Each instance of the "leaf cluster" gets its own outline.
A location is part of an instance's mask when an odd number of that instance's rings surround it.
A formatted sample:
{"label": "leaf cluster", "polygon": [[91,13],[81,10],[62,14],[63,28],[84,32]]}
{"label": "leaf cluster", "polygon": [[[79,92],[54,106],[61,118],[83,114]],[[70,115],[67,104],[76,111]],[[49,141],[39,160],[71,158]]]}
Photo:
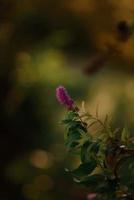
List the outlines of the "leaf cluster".
{"label": "leaf cluster", "polygon": [[[80,165],[73,169],[67,171],[74,177],[74,181],[80,184],[89,188],[93,192],[97,193],[98,195],[95,199],[100,199],[102,198],[108,200],[113,199],[117,200],[121,199],[124,200],[128,199],[132,200],[134,195],[134,147],[133,136],[128,131],[127,127],[124,127],[123,130],[118,129],[113,131],[107,115],[103,123],[98,117],[97,113],[95,118],[91,115],[86,113],[81,116],[79,111],[74,110],[68,112],[66,118],[62,122],[66,127],[65,140],[65,144],[68,150],[79,155],[80,161]],[[97,137],[91,133],[89,127],[95,124],[99,124],[102,128],[98,128]]]}

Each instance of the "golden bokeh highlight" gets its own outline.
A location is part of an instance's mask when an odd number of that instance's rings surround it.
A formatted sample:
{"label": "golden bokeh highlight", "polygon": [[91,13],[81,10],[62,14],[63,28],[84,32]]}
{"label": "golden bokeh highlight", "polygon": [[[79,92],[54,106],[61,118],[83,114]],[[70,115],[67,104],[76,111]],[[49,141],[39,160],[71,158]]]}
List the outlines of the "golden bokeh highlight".
{"label": "golden bokeh highlight", "polygon": [[35,151],[31,153],[30,158],[30,163],[35,167],[42,169],[46,169],[50,168],[53,164],[53,158],[52,154],[49,153],[43,150],[35,150]]}

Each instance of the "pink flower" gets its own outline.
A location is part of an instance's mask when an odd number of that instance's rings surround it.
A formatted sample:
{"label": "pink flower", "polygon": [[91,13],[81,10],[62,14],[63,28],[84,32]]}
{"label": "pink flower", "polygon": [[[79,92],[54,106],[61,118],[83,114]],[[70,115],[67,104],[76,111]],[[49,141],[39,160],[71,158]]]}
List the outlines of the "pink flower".
{"label": "pink flower", "polygon": [[67,107],[69,110],[73,110],[75,108],[74,103],[74,102],[69,95],[67,91],[63,86],[60,86],[56,88],[56,94],[57,100],[58,100],[60,104],[67,106]]}
{"label": "pink flower", "polygon": [[89,193],[87,196],[87,200],[94,200],[94,198],[98,195],[95,193]]}

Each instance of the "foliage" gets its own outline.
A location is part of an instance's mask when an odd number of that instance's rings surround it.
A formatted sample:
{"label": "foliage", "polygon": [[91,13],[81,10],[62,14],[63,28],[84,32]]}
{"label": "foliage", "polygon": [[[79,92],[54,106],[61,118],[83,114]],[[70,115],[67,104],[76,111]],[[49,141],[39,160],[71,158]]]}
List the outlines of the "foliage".
{"label": "foliage", "polygon": [[[98,116],[98,108],[96,112],[96,117],[85,111],[84,104],[81,109],[76,108],[68,111],[66,117],[62,122],[66,128],[65,139],[65,143],[67,148],[69,152],[78,153],[80,160],[80,165],[76,169],[66,170],[74,177],[74,181],[81,185],[88,187],[92,191],[98,195],[93,199],[119,200],[120,199],[124,200],[128,199],[132,200],[134,195],[134,190],[133,192],[134,184],[134,138],[129,132],[126,126],[122,129],[124,130],[118,129],[114,130],[112,127],[110,117],[106,116],[104,121],[100,120]],[[97,127],[94,132],[93,126]]]}

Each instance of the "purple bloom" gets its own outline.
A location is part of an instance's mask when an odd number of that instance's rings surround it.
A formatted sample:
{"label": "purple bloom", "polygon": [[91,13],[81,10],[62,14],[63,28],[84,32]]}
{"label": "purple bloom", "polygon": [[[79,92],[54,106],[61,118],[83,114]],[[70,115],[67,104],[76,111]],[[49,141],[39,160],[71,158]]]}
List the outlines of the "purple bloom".
{"label": "purple bloom", "polygon": [[69,110],[71,110],[75,108],[74,103],[74,102],[69,95],[67,91],[63,86],[60,86],[56,88],[56,94],[57,100],[61,103],[59,104],[66,105]]}

